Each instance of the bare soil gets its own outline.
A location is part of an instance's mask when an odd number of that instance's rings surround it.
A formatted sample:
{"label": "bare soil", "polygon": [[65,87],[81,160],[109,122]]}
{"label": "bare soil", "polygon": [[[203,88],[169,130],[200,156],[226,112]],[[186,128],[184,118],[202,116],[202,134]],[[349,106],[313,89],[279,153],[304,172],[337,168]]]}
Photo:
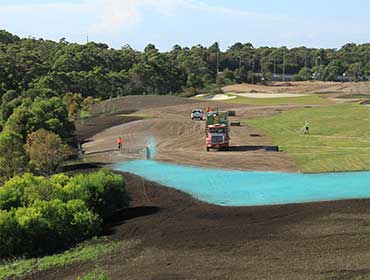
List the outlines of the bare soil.
{"label": "bare soil", "polygon": [[125,174],[129,192],[133,200],[130,209],[117,215],[108,228],[108,237],[114,240],[141,240],[140,244],[127,250],[123,249],[102,259],[36,274],[28,279],[73,279],[96,268],[106,271],[112,279],[148,280],[185,279],[368,279],[363,277],[370,275],[370,249],[370,215],[369,200],[344,201],[261,207],[220,207],[200,202],[181,192],[144,181],[140,178],[129,174]]}
{"label": "bare soil", "polygon": [[[135,96],[120,99],[115,106],[121,105],[116,111],[133,110],[138,115],[150,116],[150,118],[122,124],[105,129],[101,128],[102,131],[91,137],[84,145],[85,155],[89,160],[107,163],[123,161],[129,159],[139,159],[144,158],[145,145],[150,137],[156,138],[158,152],[155,159],[161,161],[199,166],[244,170],[267,170],[298,171],[292,159],[288,154],[281,152],[267,152],[263,147],[272,145],[271,139],[252,128],[245,126],[231,127],[231,151],[225,152],[217,151],[207,152],[205,146],[205,125],[203,121],[191,121],[190,114],[193,108],[205,108],[209,106],[217,107],[221,110],[235,110],[237,115],[230,120],[243,120],[247,118],[274,115],[295,106],[268,106],[256,107],[215,102],[200,101],[171,97],[157,97],[147,96],[143,97]],[[124,138],[124,147],[122,152],[117,151],[115,142],[119,135]],[[97,123],[96,127],[105,125]]]}
{"label": "bare soil", "polygon": [[332,82],[310,81],[303,81],[301,82],[272,82],[266,85],[242,84],[227,86],[223,88],[223,92],[246,93],[291,93],[310,94],[308,93],[327,94],[331,98],[342,95],[353,95],[362,94],[370,96],[370,82],[345,82],[347,83],[339,82]]}
{"label": "bare soil", "polygon": [[[106,271],[112,279],[146,280],[183,279],[366,279],[370,274],[370,200],[358,200],[258,207],[220,207],[201,202],[182,192],[161,186],[130,174],[124,174],[132,201],[129,209],[120,213],[107,225],[106,235],[113,240],[138,240],[142,242],[131,249],[123,249],[104,258],[92,262],[77,264],[59,269],[36,274],[27,279],[73,279],[96,268]],[[272,144],[270,138],[248,127],[232,127],[231,137],[235,152],[204,152],[204,123],[190,121],[190,110],[197,107],[204,108],[210,105],[237,111],[237,119],[275,114],[294,107],[290,106],[271,106],[259,107],[203,102],[172,97],[130,97],[117,100],[114,111],[121,112],[129,109],[138,114],[152,115],[157,118],[140,120],[124,119],[118,126],[116,116],[106,117],[105,121],[92,122],[88,128],[79,126],[80,139],[88,141],[85,146],[87,160],[109,163],[130,158],[142,158],[146,137],[155,136],[158,143],[158,160],[194,165],[249,170],[273,170],[296,171],[296,166],[288,154],[266,152],[259,147]],[[115,138],[121,134],[125,139],[125,147],[122,153],[115,150]],[[114,106],[110,103],[99,108],[101,114],[109,106]]]}

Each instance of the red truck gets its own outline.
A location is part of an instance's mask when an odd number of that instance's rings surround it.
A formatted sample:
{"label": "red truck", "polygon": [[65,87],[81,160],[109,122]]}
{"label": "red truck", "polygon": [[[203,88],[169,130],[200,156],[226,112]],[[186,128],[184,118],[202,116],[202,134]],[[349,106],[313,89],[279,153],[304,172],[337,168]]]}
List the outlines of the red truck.
{"label": "red truck", "polygon": [[218,110],[214,110],[207,113],[206,120],[206,145],[207,153],[211,149],[227,150],[229,147],[229,139],[230,141],[229,133],[228,112],[219,112]]}

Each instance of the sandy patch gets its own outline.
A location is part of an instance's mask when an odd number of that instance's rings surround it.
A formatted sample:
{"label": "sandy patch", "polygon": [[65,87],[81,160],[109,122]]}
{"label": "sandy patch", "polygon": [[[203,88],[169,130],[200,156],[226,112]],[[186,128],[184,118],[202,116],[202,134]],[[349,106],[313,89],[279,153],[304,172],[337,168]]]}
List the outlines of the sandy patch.
{"label": "sandy patch", "polygon": [[206,96],[206,94],[199,94],[194,97],[196,98],[200,98]]}
{"label": "sandy patch", "polygon": [[306,94],[302,94],[284,93],[228,93],[233,95],[238,96],[250,98],[258,98],[262,99],[273,98],[286,98],[299,97],[303,97],[308,95]]}
{"label": "sandy patch", "polygon": [[331,97],[355,94],[370,94],[370,82],[349,82],[345,83],[339,82],[331,82],[311,81],[299,82],[295,81],[286,83],[282,82],[271,82],[266,85],[256,84],[238,84],[234,85],[226,86],[222,88],[225,93],[233,92],[234,93],[253,93],[257,92],[270,93],[293,93],[306,94],[313,93],[330,94]]}
{"label": "sandy patch", "polygon": [[231,96],[224,94],[218,94],[208,97],[207,98],[207,99],[215,101],[226,100],[228,100],[236,98],[236,96]]}

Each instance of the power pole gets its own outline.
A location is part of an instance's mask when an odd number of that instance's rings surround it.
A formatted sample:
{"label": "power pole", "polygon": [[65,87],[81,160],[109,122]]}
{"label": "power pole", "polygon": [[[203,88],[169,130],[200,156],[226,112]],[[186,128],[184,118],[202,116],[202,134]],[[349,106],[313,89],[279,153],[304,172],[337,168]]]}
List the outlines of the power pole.
{"label": "power pole", "polygon": [[273,81],[275,79],[276,75],[276,57],[274,57],[274,72]]}
{"label": "power pole", "polygon": [[219,44],[217,41],[217,52],[216,57],[217,65],[216,68],[217,66],[216,72],[217,70],[216,77],[217,79],[219,72]]}
{"label": "power pole", "polygon": [[284,52],[283,57],[283,82],[285,82],[285,71],[286,59],[286,55]]}
{"label": "power pole", "polygon": [[251,62],[252,66],[252,84],[254,84],[254,70],[255,66],[254,57],[252,59],[252,64]]}

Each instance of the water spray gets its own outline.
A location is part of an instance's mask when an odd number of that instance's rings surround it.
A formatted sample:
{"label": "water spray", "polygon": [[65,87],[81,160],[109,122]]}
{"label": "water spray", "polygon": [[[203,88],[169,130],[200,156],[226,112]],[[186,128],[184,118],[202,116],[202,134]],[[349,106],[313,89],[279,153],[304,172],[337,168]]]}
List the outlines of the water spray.
{"label": "water spray", "polygon": [[151,137],[148,137],[146,147],[146,159],[149,160],[150,160],[155,157],[157,153],[156,140],[153,136],[149,136]]}

